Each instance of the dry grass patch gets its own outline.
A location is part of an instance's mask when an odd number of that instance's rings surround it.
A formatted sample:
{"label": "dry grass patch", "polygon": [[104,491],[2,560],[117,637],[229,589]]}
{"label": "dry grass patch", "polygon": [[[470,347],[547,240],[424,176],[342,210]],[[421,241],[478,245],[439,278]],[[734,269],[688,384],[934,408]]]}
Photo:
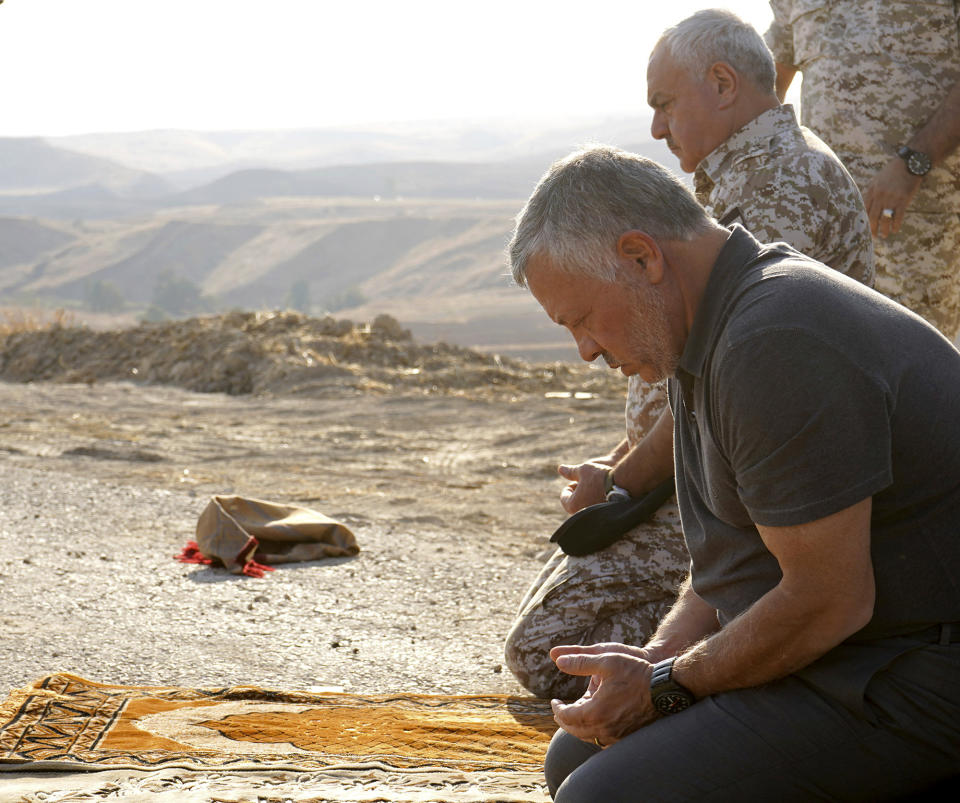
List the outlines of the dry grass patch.
{"label": "dry grass patch", "polygon": [[61,308],[52,311],[39,309],[8,308],[10,309],[0,309],[0,337],[4,337],[21,332],[50,330],[51,329],[75,326],[74,314]]}

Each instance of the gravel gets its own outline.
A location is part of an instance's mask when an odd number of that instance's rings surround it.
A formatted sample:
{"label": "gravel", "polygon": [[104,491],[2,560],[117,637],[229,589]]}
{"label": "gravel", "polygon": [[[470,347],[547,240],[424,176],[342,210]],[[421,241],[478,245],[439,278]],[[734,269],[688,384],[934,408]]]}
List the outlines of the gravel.
{"label": "gravel", "polygon": [[538,569],[536,560],[522,561],[480,538],[458,540],[445,528],[399,531],[386,524],[355,528],[362,552],[355,558],[286,565],[262,579],[235,576],[222,569],[179,563],[172,558],[190,537],[206,500],[195,493],[136,486],[29,468],[8,461],[0,465],[0,548],[6,559],[0,569],[0,696],[52,671],[67,671],[96,681],[119,684],[206,686],[253,684],[284,689],[335,687],[357,692],[518,693],[522,691],[501,664],[502,641],[519,592]]}

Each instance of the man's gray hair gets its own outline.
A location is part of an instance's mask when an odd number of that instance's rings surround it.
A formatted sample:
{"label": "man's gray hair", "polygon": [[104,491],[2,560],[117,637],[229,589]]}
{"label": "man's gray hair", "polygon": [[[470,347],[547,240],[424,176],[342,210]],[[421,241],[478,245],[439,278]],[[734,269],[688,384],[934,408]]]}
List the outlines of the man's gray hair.
{"label": "man's gray hair", "polygon": [[725,62],[761,90],[775,93],[776,72],[773,55],[756,29],[731,12],[723,9],[703,9],[664,31],[654,48],[654,52],[663,45],[672,57],[695,78],[703,78],[709,68],[717,62]]}
{"label": "man's gray hair", "polygon": [[534,257],[547,257],[558,270],[590,276],[613,282],[617,279],[617,246],[620,236],[627,231],[640,230],[657,240],[687,241],[710,228],[712,221],[687,187],[670,172],[652,160],[609,146],[594,146],[574,153],[554,163],[541,179],[519,215],[508,251],[513,277],[518,285],[525,286],[528,261]]}

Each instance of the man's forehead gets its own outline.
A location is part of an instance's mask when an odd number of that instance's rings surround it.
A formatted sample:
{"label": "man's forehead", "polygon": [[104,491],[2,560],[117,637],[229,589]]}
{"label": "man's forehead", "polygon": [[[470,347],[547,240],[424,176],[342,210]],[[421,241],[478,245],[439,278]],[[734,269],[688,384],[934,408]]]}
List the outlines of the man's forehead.
{"label": "man's forehead", "polygon": [[662,74],[668,74],[674,72],[675,64],[671,54],[667,48],[660,46],[653,51],[648,59],[647,70],[648,79],[652,76],[659,76]]}
{"label": "man's forehead", "polygon": [[562,269],[547,256],[530,257],[527,270],[527,285],[551,319],[560,324],[570,323],[583,307],[587,306],[595,290],[593,278]]}
{"label": "man's forehead", "polygon": [[542,252],[538,252],[531,255],[527,261],[526,272],[528,282],[532,277],[549,276],[562,272],[551,256]]}
{"label": "man's forehead", "polygon": [[664,93],[674,94],[692,79],[687,68],[679,63],[673,56],[667,48],[661,46],[655,50],[648,61],[647,74],[647,96],[649,101],[655,100],[654,95]]}
{"label": "man's forehead", "polygon": [[666,65],[664,60],[669,60],[669,54],[659,47],[651,56],[648,62],[647,73],[647,94],[648,102],[653,102],[656,98],[655,96],[664,92],[665,77],[667,78],[675,72],[674,70],[665,69]]}
{"label": "man's forehead", "polygon": [[529,258],[526,269],[526,283],[533,294],[539,299],[541,295],[558,285],[558,279],[562,279],[565,271],[561,270],[550,257],[542,254],[536,254]]}

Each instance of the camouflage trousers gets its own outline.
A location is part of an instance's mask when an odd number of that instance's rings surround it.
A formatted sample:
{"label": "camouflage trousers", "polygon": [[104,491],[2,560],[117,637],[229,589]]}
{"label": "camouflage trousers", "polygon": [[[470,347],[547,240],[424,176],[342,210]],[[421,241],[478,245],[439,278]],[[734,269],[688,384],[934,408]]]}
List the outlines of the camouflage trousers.
{"label": "camouflage trousers", "polygon": [[688,573],[689,559],[683,539],[676,502],[670,502],[661,508],[652,521],[636,527],[610,547],[588,556],[572,557],[557,549],[527,591],[506,640],[505,662],[521,684],[536,696],[545,698],[576,699],[585,690],[588,679],[566,675],[557,670],[548,653],[554,645],[590,644],[609,642],[643,645],[675,600],[679,586]]}
{"label": "camouflage trousers", "polygon": [[897,301],[926,319],[952,342],[960,331],[960,217],[957,213],[939,214],[916,212],[910,209],[905,217],[900,232],[885,239],[877,237],[874,241],[876,264],[875,289]]}

